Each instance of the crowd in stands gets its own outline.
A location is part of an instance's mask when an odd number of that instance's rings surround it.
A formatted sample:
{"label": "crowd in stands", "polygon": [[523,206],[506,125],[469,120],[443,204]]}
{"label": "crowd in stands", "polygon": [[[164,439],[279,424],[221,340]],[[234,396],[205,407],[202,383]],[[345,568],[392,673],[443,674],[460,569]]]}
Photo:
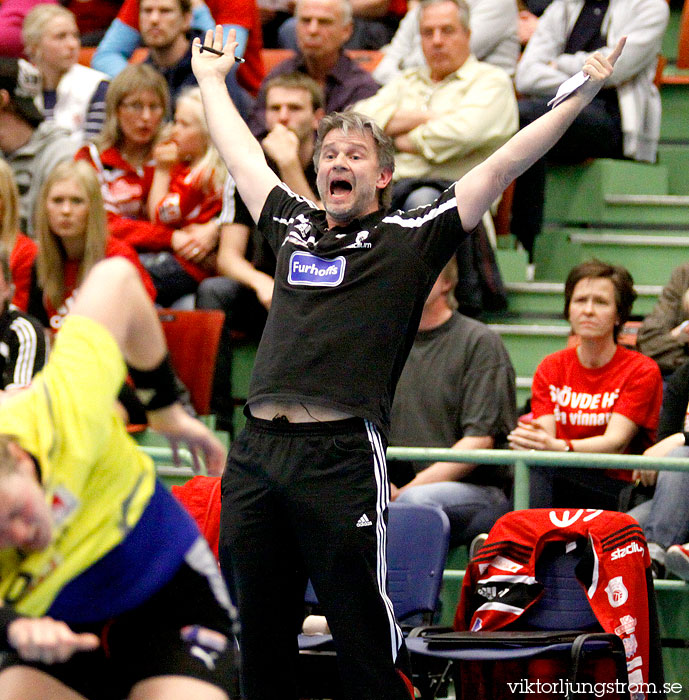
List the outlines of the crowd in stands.
{"label": "crowd in stands", "polygon": [[[576,163],[595,156],[655,162],[660,128],[660,96],[653,80],[669,10],[664,0],[317,0],[281,4],[258,0],[100,0],[36,3],[31,0],[1,0],[0,15],[0,393],[25,387],[46,361],[52,335],[59,331],[89,273],[105,258],[124,257],[132,263],[150,299],[162,307],[221,309],[226,317],[215,370],[212,406],[218,428],[232,432],[234,405],[231,382],[233,336],[260,337],[274,293],[275,259],[211,139],[192,62],[192,42],[217,24],[236,32],[239,63],[227,75],[226,86],[242,118],[260,143],[270,168],[301,199],[322,208],[315,167],[316,129],[325,115],[352,109],[371,118],[394,143],[394,179],[381,201],[405,212],[429,204],[546,111],[557,88],[597,50],[610,51],[624,35],[628,39],[611,81],[577,117],[557,145],[516,180],[511,230],[531,258],[542,220],[548,163]],[[518,417],[514,370],[501,339],[476,318],[487,308],[480,291],[491,264],[492,219],[488,212],[437,279],[424,306],[420,326],[391,407],[390,445],[689,456],[689,263],[678,266],[640,330],[634,351],[617,342],[636,298],[630,273],[620,266],[592,260],[572,268],[565,285],[564,314],[576,342],[541,361],[534,376],[530,408]],[[531,469],[531,507],[574,506],[629,511],[643,526],[659,576],[664,573],[667,549],[689,540],[689,473],[542,468]],[[453,544],[468,544],[512,507],[512,480],[508,468],[450,462],[390,465],[391,500],[437,505],[450,515]],[[267,48],[286,48],[295,52],[266,73],[262,61],[262,21]],[[351,49],[377,50],[380,59],[372,73],[359,65]],[[97,47],[90,68],[79,63],[81,44]],[[638,505],[633,494],[636,485],[646,486],[653,495]],[[148,51],[143,63],[129,62],[139,45]],[[368,231],[362,230],[354,245],[366,248]]]}

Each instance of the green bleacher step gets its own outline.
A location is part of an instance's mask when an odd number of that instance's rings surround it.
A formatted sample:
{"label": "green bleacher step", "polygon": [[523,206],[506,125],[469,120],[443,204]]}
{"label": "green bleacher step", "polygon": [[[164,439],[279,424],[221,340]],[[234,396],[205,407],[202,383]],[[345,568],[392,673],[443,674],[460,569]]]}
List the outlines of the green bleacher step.
{"label": "green bleacher step", "polygon": [[624,223],[633,222],[637,224],[646,224],[654,226],[687,226],[689,211],[689,196],[685,195],[663,194],[605,194],[604,199],[606,207],[605,223]]}
{"label": "green bleacher step", "polygon": [[[583,164],[568,166],[554,166],[549,168],[546,181],[546,193],[544,217],[546,222],[563,222],[571,224],[636,223],[652,223],[644,218],[640,220],[636,209],[631,219],[621,218],[630,215],[626,208],[612,207],[606,203],[606,195],[669,195],[668,169],[662,165],[601,158]],[[649,212],[649,218],[658,217],[658,211]],[[663,208],[664,215],[669,212]]]}
{"label": "green bleacher step", "polygon": [[[687,106],[689,98],[689,86],[685,84],[671,85],[666,84],[661,87],[662,114],[660,138],[661,142],[678,142],[689,143],[689,121],[687,117]],[[689,71],[675,71],[680,74],[689,75]]]}
{"label": "green bleacher step", "polygon": [[508,351],[517,376],[531,377],[542,359],[547,355],[562,349],[566,346],[570,330],[569,324],[564,322],[557,324],[511,323],[493,323],[488,325],[492,330],[500,335]]}
{"label": "green bleacher step", "polygon": [[[512,282],[505,284],[508,297],[508,308],[510,312],[526,315],[547,315],[557,318],[562,317],[564,300],[564,283],[558,282]],[[633,310],[634,315],[645,316],[651,311],[656,302],[662,288],[658,285],[634,285],[637,296]]]}
{"label": "green bleacher step", "polygon": [[682,232],[671,233],[605,232],[601,231],[591,232],[571,231],[569,235],[570,242],[578,248],[580,259],[595,257],[622,265],[630,271],[636,283],[643,285],[664,285],[675,267],[684,260],[689,244],[689,236]]}
{"label": "green bleacher step", "polygon": [[[660,144],[658,151],[658,162],[666,167],[668,172],[669,193],[677,195],[689,195],[689,178],[686,177],[689,160],[689,143],[685,144],[680,143],[678,144]],[[684,121],[687,121],[685,116]]]}
{"label": "green bleacher step", "polygon": [[685,258],[682,249],[689,245],[689,237],[686,230],[634,230],[614,228],[589,229],[548,226],[536,240],[534,251],[536,270],[536,280],[565,280],[570,269],[575,265],[593,257],[628,267],[637,285],[666,285],[670,272]]}

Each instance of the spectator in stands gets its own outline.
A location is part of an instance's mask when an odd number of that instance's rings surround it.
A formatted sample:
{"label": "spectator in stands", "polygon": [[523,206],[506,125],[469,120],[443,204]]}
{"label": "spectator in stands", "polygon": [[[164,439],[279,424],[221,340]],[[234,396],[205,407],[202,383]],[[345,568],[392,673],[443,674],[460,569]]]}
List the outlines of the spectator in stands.
{"label": "spectator in stands", "polygon": [[39,4],[61,5],[74,14],[80,36],[81,45],[91,47],[96,46],[115,17],[121,5],[120,0],[66,0],[62,3],[55,0],[3,0],[0,4],[0,56],[21,57],[25,49],[22,34],[22,25],[25,18],[31,10]]}
{"label": "spectator in stands", "polygon": [[649,162],[655,162],[660,128],[661,106],[660,95],[654,83],[657,59],[669,14],[667,0],[582,0],[561,0],[550,4],[541,17],[518,65],[515,80],[519,101],[520,127],[526,126],[550,108],[546,105],[565,79],[580,69],[589,55],[604,46],[614,47],[621,36],[627,36],[627,47],[619,69],[597,97],[578,117],[555,147],[517,180],[513,204],[511,229],[533,259],[534,242],[542,227],[546,162],[569,164],[596,157],[625,158]]}
{"label": "spectator in stands", "polygon": [[162,74],[167,83],[173,108],[181,91],[197,84],[191,68],[191,41],[188,35],[191,23],[191,0],[139,0],[139,26],[143,45],[150,51],[146,61]]}
{"label": "spectator in stands", "polygon": [[4,250],[9,257],[11,277],[6,280],[14,285],[14,294],[12,298],[12,304],[23,311],[27,311],[31,282],[32,270],[38,247],[34,241],[20,231],[19,222],[19,195],[13,173],[10,167],[4,160],[0,159],[0,249]]}
{"label": "spectator in stands", "polygon": [[[391,41],[400,21],[407,9],[406,0],[351,0],[352,32],[345,45],[345,49],[362,50],[378,50]],[[278,31],[278,43],[281,48],[297,50],[299,44],[298,37],[299,18],[290,18],[281,25]]]}
{"label": "spectator in stands", "polygon": [[135,271],[124,261],[108,260],[98,265],[90,274],[46,366],[30,386],[0,408],[0,458],[2,597],[0,694],[5,700],[34,697],[55,700],[109,696],[119,698],[193,698],[197,700],[225,700],[238,697],[234,659],[235,614],[211,553],[195,525],[156,478],[154,464],[132,441],[114,410],[114,400],[126,374],[126,361],[143,381],[150,399],[146,404],[151,426],[170,438],[187,444],[194,455],[204,455],[209,474],[221,474],[225,450],[210,431],[182,410],[171,383],[163,332]]}
{"label": "spectator in stands", "polygon": [[27,15],[24,21],[22,32],[26,54],[41,73],[42,83],[43,112],[46,121],[52,121],[81,137],[83,141],[91,139],[99,133],[103,125],[105,109],[105,96],[109,82],[105,74],[79,64],[80,38],[74,16],[71,12],[60,5],[40,4]]}
{"label": "spectator in stands", "polygon": [[54,123],[44,121],[35,101],[41,90],[40,73],[24,59],[0,58],[0,151],[13,171],[20,195],[20,229],[32,236],[34,205],[44,179],[56,164],[65,159],[70,159],[78,148],[79,142],[75,136],[65,129]]}
{"label": "spectator in stands", "polygon": [[[656,363],[641,354],[622,347],[616,341],[620,330],[629,317],[635,296],[632,277],[626,269],[593,259],[571,269],[566,282],[564,314],[579,340],[579,344],[548,356],[538,366],[532,383],[532,402],[533,418],[523,418],[508,437],[512,449],[596,453],[640,453],[655,441],[662,396],[662,381]],[[626,510],[624,499],[630,492],[631,472],[622,470],[610,470],[531,468],[531,507],[570,506]]]}
{"label": "spectator in stands", "polygon": [[96,263],[104,258],[118,256],[127,258],[136,265],[150,297],[155,298],[155,288],[133,249],[107,234],[105,210],[98,180],[93,170],[87,163],[67,161],[60,164],[48,175],[37,204],[36,230],[39,244],[39,253],[36,259],[36,272],[37,288],[33,289],[28,311],[54,332],[58,331],[74,303],[79,286]]}
{"label": "spectator in stands", "polygon": [[[507,434],[516,426],[515,374],[507,352],[500,338],[483,324],[458,313],[454,292],[458,279],[457,265],[454,257],[440,274],[425,303],[417,335],[397,386],[391,412],[390,445],[428,447],[452,447],[459,450],[502,448],[507,446]],[[446,511],[451,521],[452,542],[470,544],[463,539],[465,527],[475,513],[482,509],[508,504],[505,491],[509,486],[509,470],[505,467],[473,464],[460,462],[408,463],[392,462],[389,466],[392,500],[438,506]],[[407,474],[403,474],[401,467],[407,467]]]}
{"label": "spectator in stands", "polygon": [[106,116],[102,131],[94,141],[80,149],[75,158],[89,161],[98,173],[108,214],[130,219],[147,219],[146,202],[153,175],[152,149],[163,125],[163,118],[169,104],[169,96],[166,84],[161,75],[150,66],[143,64],[129,66],[111,82],[106,95]]}
{"label": "spectator in stands", "polygon": [[21,311],[10,302],[15,293],[11,275],[9,255],[4,248],[0,248],[0,343],[3,349],[0,353],[0,395],[7,391],[22,388],[29,385],[34,374],[42,368],[46,360],[47,354],[46,334],[44,328],[37,320]]}
{"label": "spectator in stands", "polygon": [[[213,409],[217,416],[216,426],[230,430],[233,410],[230,370],[231,366],[232,330],[238,330],[256,339],[260,338],[272,298],[276,257],[256,227],[238,193],[233,179],[228,176],[225,187],[223,208],[220,218],[220,239],[216,267],[223,276],[206,279],[200,283],[196,296],[196,308],[224,310],[226,318],[217,358],[213,394]],[[306,75],[297,72],[273,77],[266,86],[266,121],[269,131],[262,144],[269,165],[293,191],[312,201],[318,201],[313,158],[316,128],[323,114],[323,92],[318,84]]]}
{"label": "spectator in stands", "polygon": [[[517,36],[517,12],[514,0],[467,0],[470,13],[469,23],[470,29],[470,51],[477,59],[501,68],[513,77],[520,51]],[[405,70],[424,66],[426,61],[423,51],[419,27],[420,5],[417,3],[411,7],[400,23],[399,27],[390,44],[382,49],[383,57],[374,70],[373,77],[381,84],[386,84],[398,76]]]}
{"label": "spectator in stands", "polygon": [[668,282],[664,287],[652,312],[644,319],[637,336],[637,346],[639,350],[656,361],[663,375],[669,375],[689,361],[689,263],[684,263],[674,269]]}
{"label": "spectator in stands", "polygon": [[[225,186],[223,210],[220,219],[221,230],[217,266],[223,277],[213,278],[202,282],[197,293],[197,308],[223,308],[229,327],[260,335],[272,297],[275,259],[272,251],[268,250],[238,194],[233,179],[229,177]],[[316,176],[313,161],[315,130],[323,114],[323,92],[316,82],[302,73],[296,72],[271,78],[266,87],[266,124],[269,130],[262,143],[269,165],[293,191],[312,201],[317,202]]]}
{"label": "spectator in stands", "polygon": [[[227,171],[210,139],[206,123],[199,88],[195,87],[183,92],[178,99],[174,122],[165,139],[154,146],[155,171],[148,197],[148,213],[151,221],[178,230],[190,225],[210,222],[213,227],[218,228],[212,221],[221,212],[223,186]],[[201,248],[193,237],[188,236],[178,248],[178,252],[173,251],[172,242],[169,250],[142,254],[142,262],[151,275],[157,290],[157,300],[163,306],[169,306],[184,295],[194,293],[199,283],[216,270],[214,248]],[[147,247],[145,242],[140,242],[142,249]]]}
{"label": "spectator in stands", "polygon": [[527,44],[534,32],[538,24],[539,17],[553,0],[517,0],[518,16],[518,35],[519,41],[522,47]]}
{"label": "spectator in stands", "polygon": [[[251,105],[248,95],[255,96],[264,75],[261,53],[262,45],[260,20],[255,0],[236,0],[230,3],[223,0],[208,0],[207,4],[202,1],[192,3],[192,15],[191,26],[198,34],[214,28],[216,23],[223,25],[226,37],[229,29],[235,29],[238,45],[235,55],[245,58],[245,63],[232,71],[227,80],[228,90],[244,116],[248,115]],[[92,66],[112,76],[116,75],[127,66],[127,61],[140,43],[139,24],[139,0],[124,0],[121,9],[100,43],[92,61]]]}
{"label": "spectator in stands", "polygon": [[368,73],[342,52],[343,48],[352,32],[352,11],[350,0],[298,0],[296,8],[298,55],[282,62],[269,73],[258,95],[248,122],[251,132],[261,140],[267,132],[265,120],[265,86],[271,78],[287,73],[300,72],[308,75],[323,88],[325,96],[325,112],[342,111],[357,101],[375,94],[379,86]]}
{"label": "spectator in stands", "polygon": [[469,10],[465,0],[421,0],[419,23],[423,51],[427,65],[406,71],[381,89],[373,96],[356,104],[355,110],[373,118],[395,142],[395,164],[393,204],[407,210],[432,201],[448,186],[506,142],[517,129],[518,121],[516,102],[511,81],[503,70],[476,60],[470,50]]}
{"label": "spectator in stands", "polygon": [[[636,471],[632,475],[645,486],[656,486],[652,499],[628,511],[643,526],[654,566],[654,576],[664,578],[666,559],[666,550],[673,545],[678,545],[689,541],[689,473],[669,471]],[[658,442],[643,453],[650,457],[680,457],[686,459],[689,455],[686,438],[689,434],[688,426],[689,404],[689,362],[685,362],[669,378],[665,388],[658,430]]]}

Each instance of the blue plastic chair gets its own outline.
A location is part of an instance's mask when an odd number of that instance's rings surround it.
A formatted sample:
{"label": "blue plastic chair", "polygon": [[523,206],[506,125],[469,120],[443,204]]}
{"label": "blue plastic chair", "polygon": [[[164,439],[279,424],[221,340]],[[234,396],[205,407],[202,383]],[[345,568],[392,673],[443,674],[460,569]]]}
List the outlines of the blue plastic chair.
{"label": "blue plastic chair", "polygon": [[[393,503],[389,504],[388,533],[388,592],[398,621],[402,622],[414,615],[421,614],[427,623],[431,622],[437,605],[449,544],[450,525],[446,514],[440,509],[429,506]],[[330,635],[302,635],[298,636],[300,650],[307,650],[332,648]],[[306,595],[306,603],[317,604],[316,595],[309,582]]]}
{"label": "blue plastic chair", "polygon": [[[538,656],[569,654],[571,660],[569,678],[573,684],[577,682],[584,653],[609,654],[615,663],[618,680],[624,683],[628,680],[624,647],[618,635],[604,633],[597,622],[584,591],[575,574],[575,568],[581,556],[581,549],[567,553],[563,542],[547,544],[536,565],[536,579],[544,585],[543,595],[519,619],[519,628],[495,632],[443,632],[436,628],[416,628],[406,641],[415,671],[415,683],[421,690],[424,700],[435,699],[455,669],[455,664],[462,661],[502,661],[534,658]],[[439,674],[431,663],[430,670],[417,679],[417,670],[425,666],[421,658],[443,660]],[[458,699],[461,693],[455,688]]]}

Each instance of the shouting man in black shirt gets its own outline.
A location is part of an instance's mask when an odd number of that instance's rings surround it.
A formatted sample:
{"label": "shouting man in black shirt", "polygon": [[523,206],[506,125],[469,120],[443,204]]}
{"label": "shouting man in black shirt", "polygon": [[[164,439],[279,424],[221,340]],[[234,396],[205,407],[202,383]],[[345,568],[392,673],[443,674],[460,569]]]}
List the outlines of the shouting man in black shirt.
{"label": "shouting man in black shirt", "polygon": [[246,410],[247,427],[234,443],[223,478],[221,565],[232,576],[240,613],[243,690],[248,700],[296,698],[296,634],[306,578],[310,577],[334,636],[344,697],[348,700],[399,700],[413,698],[405,649],[386,590],[386,518],[389,489],[384,459],[392,395],[416,332],[426,296],[462,238],[478,224],[484,212],[507,185],[553,145],[582,108],[596,95],[622,49],[623,41],[607,59],[596,53],[584,66],[589,78],[571,97],[522,132],[442,194],[433,204],[406,212],[386,212],[393,167],[392,143],[371,121],[353,113],[328,115],[320,124],[315,153],[318,189],[325,211],[289,190],[266,164],[260,145],[254,140],[224,90],[224,76],[233,66],[234,37],[223,46],[221,26],[204,40],[215,52],[202,52],[195,42],[193,66],[201,90],[211,133],[249,211],[278,256],[272,304],[255,363]]}

